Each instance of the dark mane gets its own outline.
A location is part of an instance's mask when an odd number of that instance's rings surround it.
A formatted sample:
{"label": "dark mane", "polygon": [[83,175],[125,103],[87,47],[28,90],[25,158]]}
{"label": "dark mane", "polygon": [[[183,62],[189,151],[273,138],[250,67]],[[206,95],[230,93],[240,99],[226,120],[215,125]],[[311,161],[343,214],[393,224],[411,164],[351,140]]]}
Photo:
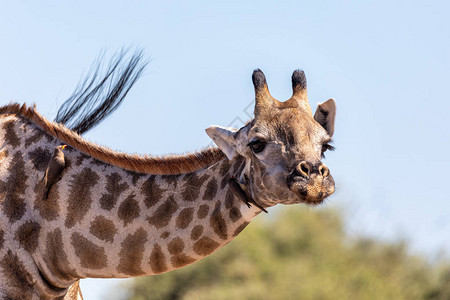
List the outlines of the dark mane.
{"label": "dark mane", "polygon": [[79,134],[83,134],[97,125],[118,108],[133,85],[141,75],[147,63],[143,59],[143,55],[142,50],[137,49],[132,53],[130,58],[126,60],[129,49],[123,49],[115,54],[108,66],[105,75],[100,76],[104,55],[100,55],[98,59],[92,66],[86,78],[80,82],[74,92],[61,106],[58,111],[55,122],[60,123]]}
{"label": "dark mane", "polygon": [[151,174],[179,174],[192,172],[209,166],[225,158],[225,156],[221,150],[217,148],[207,148],[200,151],[183,155],[152,156],[142,155],[132,155],[125,153],[114,151],[108,148],[97,145],[88,141],[74,131],[67,128],[62,124],[49,121],[38,113],[34,108],[23,105],[13,103],[8,105],[0,107],[0,115],[15,115],[20,118],[30,121],[47,133],[73,148],[78,150],[89,156],[93,157],[101,161],[132,171]]}

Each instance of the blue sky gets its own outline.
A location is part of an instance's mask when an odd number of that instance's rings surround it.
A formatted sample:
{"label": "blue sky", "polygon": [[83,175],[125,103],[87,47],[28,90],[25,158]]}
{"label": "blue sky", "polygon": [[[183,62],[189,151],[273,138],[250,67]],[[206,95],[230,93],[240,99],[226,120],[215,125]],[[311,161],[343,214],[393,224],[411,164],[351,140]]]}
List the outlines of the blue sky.
{"label": "blue sky", "polygon": [[[0,103],[19,102],[36,103],[39,111],[50,119],[54,117],[60,104],[71,94],[79,80],[103,49],[112,54],[121,47],[136,46],[144,50],[150,62],[144,74],[119,110],[100,126],[87,134],[89,140],[126,152],[160,154],[193,151],[211,143],[203,130],[211,124],[227,125],[237,117],[248,119],[244,110],[253,99],[252,70],[259,67],[265,72],[272,95],[279,100],[287,100],[291,94],[290,77],[294,69],[303,68],[307,74],[309,99],[312,107],[333,96],[337,102],[337,114],[335,140],[336,151],[327,155],[326,162],[337,181],[337,191],[327,204],[344,208],[351,234],[365,233],[381,238],[396,239],[404,236],[417,251],[433,256],[450,246],[450,210],[448,184],[450,134],[447,127],[448,93],[450,74],[450,22],[448,18],[449,4],[443,1],[279,1],[275,4],[268,1],[62,1],[55,3],[48,1],[2,1],[0,13]],[[103,281],[87,281],[83,283],[86,299],[101,299]]]}

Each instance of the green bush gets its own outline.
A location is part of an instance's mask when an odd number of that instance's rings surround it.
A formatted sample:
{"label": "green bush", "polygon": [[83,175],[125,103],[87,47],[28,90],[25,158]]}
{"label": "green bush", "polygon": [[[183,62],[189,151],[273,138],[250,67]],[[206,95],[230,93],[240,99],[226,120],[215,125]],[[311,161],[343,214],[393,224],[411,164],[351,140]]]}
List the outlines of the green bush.
{"label": "green bush", "polygon": [[139,278],[126,287],[128,291],[128,299],[138,300],[149,299],[212,299],[217,300],[228,299],[355,299],[450,299],[450,267],[428,264],[425,259],[409,254],[407,246],[404,242],[392,243],[382,242],[362,237],[351,241],[346,235],[341,214],[335,210],[321,208],[314,210],[297,207],[275,210],[270,216],[259,216],[231,243],[207,258],[188,267],[162,275]]}

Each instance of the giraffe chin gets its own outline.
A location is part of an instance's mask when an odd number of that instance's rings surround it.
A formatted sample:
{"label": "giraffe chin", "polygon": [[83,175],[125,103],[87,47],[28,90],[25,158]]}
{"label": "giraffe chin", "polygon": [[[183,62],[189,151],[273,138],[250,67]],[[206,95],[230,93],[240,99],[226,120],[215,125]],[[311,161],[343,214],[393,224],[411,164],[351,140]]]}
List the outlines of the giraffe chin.
{"label": "giraffe chin", "polygon": [[290,190],[296,195],[297,201],[295,201],[299,203],[303,203],[314,206],[321,204],[326,198],[334,193],[335,189],[335,184],[332,176],[327,176],[325,179],[320,176],[316,176],[308,180],[302,180],[293,182],[288,185]]}

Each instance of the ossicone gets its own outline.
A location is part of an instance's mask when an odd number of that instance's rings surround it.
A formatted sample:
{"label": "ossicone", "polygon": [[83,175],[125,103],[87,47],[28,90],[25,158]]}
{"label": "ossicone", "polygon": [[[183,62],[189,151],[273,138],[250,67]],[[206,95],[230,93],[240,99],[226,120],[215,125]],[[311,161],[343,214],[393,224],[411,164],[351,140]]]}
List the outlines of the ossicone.
{"label": "ossicone", "polygon": [[255,69],[252,75],[252,80],[254,85],[255,91],[255,117],[257,117],[262,114],[263,114],[265,110],[272,106],[274,100],[270,94],[268,88],[265,76],[263,72],[259,69]]}
{"label": "ossicone", "polygon": [[307,95],[307,83],[305,74],[303,70],[298,69],[293,72],[292,76],[292,80],[293,96],[295,98],[302,99],[300,100],[306,99]]}
{"label": "ossicone", "polygon": [[265,76],[263,72],[259,69],[255,69],[252,75],[252,79],[255,90],[264,89],[262,88],[267,87],[266,77]]}

